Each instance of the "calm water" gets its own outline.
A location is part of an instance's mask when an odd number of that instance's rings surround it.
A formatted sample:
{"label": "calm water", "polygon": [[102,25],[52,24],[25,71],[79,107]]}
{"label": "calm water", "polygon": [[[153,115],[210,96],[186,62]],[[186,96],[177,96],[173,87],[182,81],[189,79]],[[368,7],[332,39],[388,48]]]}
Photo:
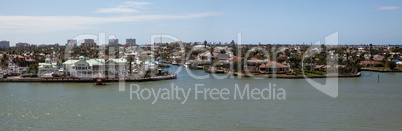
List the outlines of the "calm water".
{"label": "calm water", "polygon": [[[248,78],[239,79],[235,78],[220,80],[213,78],[202,80],[196,80],[190,77],[184,70],[179,75],[177,80],[155,81],[156,82],[127,83],[126,91],[119,92],[117,83],[109,83],[105,86],[96,86],[91,83],[0,83],[0,130],[53,130],[57,129],[64,130],[89,129],[94,130],[173,129],[195,129],[208,130],[212,129],[235,130],[309,130],[313,129],[324,130],[381,130],[385,129],[402,130],[402,88],[401,83],[402,73],[386,73],[364,72],[361,78],[344,78],[340,79],[339,95],[335,100],[315,89],[304,80],[300,79],[293,80],[287,79],[265,79],[259,80]],[[194,84],[198,83],[210,88],[235,88],[235,84],[242,86],[249,84],[250,88],[267,88],[269,83],[276,84],[276,88],[283,88],[286,92],[286,100],[236,100],[232,99],[226,100],[195,100],[191,97],[185,104],[181,104],[181,100],[158,100],[155,104],[151,104],[152,100],[144,100],[130,99],[129,84],[137,84],[142,88],[155,89],[171,87],[171,82],[184,89],[194,88]],[[203,71],[193,70],[193,74],[206,75]],[[381,75],[379,84],[377,81],[377,75]],[[322,83],[325,79],[313,79]],[[190,96],[195,97],[193,92]]]}

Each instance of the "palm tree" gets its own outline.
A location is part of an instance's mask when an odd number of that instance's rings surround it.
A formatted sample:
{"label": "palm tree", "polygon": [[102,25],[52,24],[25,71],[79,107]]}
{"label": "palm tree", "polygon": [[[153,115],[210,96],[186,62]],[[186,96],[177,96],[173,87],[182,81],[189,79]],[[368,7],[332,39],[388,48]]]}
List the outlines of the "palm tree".
{"label": "palm tree", "polygon": [[[346,56],[345,66],[347,70],[347,73],[349,73],[353,71],[353,67],[354,69],[352,62],[353,58],[351,61],[350,58],[350,53],[348,52],[345,54]],[[350,70],[351,68],[352,70]]]}
{"label": "palm tree", "polygon": [[126,58],[129,65],[129,74],[131,77],[132,73],[132,62],[134,61],[134,57],[132,56],[130,56]]}
{"label": "palm tree", "polygon": [[170,68],[170,65],[158,64],[158,68],[165,70],[166,68]]}
{"label": "palm tree", "polygon": [[158,67],[163,69],[167,68],[171,68],[170,67],[169,65],[159,64]]}
{"label": "palm tree", "polygon": [[214,56],[213,51],[214,53],[214,48],[212,47],[211,46],[210,50],[209,50],[212,57],[211,60],[211,65],[214,61]]}
{"label": "palm tree", "polygon": [[[245,60],[244,59],[240,59],[241,60],[237,60],[235,63],[234,61],[234,65],[233,68],[234,72],[242,72],[243,71],[245,67],[244,62]],[[240,62],[240,66],[239,68],[239,64]]]}
{"label": "palm tree", "polygon": [[289,59],[289,63],[291,64],[291,68],[293,68],[293,72],[291,73],[294,73],[296,76],[297,74],[300,70],[301,62],[301,56],[303,55],[294,55],[290,58]]}
{"label": "palm tree", "polygon": [[352,60],[353,60],[352,65],[353,69],[352,67],[352,73],[354,74],[358,74],[356,73],[360,72],[361,67],[360,62],[361,62],[361,58],[359,58],[356,56],[351,56],[353,57]]}
{"label": "palm tree", "polygon": [[7,54],[3,54],[3,56],[1,60],[1,65],[0,65],[2,69],[6,69],[7,68],[9,63],[8,60],[9,59]]}

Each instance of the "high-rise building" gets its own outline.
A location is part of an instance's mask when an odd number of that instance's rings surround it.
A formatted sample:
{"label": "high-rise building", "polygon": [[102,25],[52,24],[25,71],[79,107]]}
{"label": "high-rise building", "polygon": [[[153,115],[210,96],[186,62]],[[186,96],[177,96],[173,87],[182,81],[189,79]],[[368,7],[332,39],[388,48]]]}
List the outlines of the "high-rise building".
{"label": "high-rise building", "polygon": [[69,39],[68,41],[67,39],[67,43],[66,46],[74,47],[77,46],[77,40],[73,39]]}
{"label": "high-rise building", "polygon": [[95,43],[94,39],[84,39],[84,43],[81,43],[81,46],[88,47],[96,47],[96,43]]}
{"label": "high-rise building", "polygon": [[84,39],[84,43],[95,43],[94,39]]}
{"label": "high-rise building", "polygon": [[20,43],[16,43],[16,47],[29,47],[29,44],[28,43],[18,42]]}
{"label": "high-rise building", "polygon": [[81,43],[81,46],[88,47],[96,47],[96,43]]}
{"label": "high-rise building", "polygon": [[126,45],[131,45],[132,46],[136,45],[136,39],[130,38],[128,39],[126,39]]}
{"label": "high-rise building", "polygon": [[0,41],[0,48],[6,48],[11,47],[9,45],[9,41]]}
{"label": "high-rise building", "polygon": [[109,41],[108,45],[111,46],[118,46],[119,42],[118,43],[118,39],[109,39]]}

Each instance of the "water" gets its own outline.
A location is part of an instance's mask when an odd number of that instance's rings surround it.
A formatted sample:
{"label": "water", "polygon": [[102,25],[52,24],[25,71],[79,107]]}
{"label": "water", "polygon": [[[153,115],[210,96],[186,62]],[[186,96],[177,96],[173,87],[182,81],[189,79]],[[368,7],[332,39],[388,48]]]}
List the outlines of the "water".
{"label": "water", "polygon": [[[219,80],[212,77],[202,80],[193,79],[183,69],[176,80],[155,81],[153,82],[127,83],[126,91],[119,92],[118,83],[109,83],[105,86],[97,86],[90,83],[0,83],[0,130],[78,130],[130,130],[137,129],[141,130],[158,129],[188,129],[192,130],[196,129],[207,130],[217,129],[230,130],[319,130],[380,130],[385,129],[402,130],[402,112],[401,108],[402,102],[402,87],[400,83],[402,73],[387,73],[363,72],[360,78],[340,78],[339,96],[334,99],[318,91],[302,79],[266,79],[258,80],[250,78],[235,78]],[[202,84],[208,88],[223,88],[234,89],[236,84],[243,87],[248,83],[250,88],[268,88],[269,83],[276,84],[276,88],[283,88],[286,92],[286,100],[236,100],[232,98],[228,100],[197,100],[190,98],[185,104],[181,104],[182,100],[158,100],[155,104],[151,104],[153,100],[144,100],[130,99],[129,84],[137,84],[142,88],[152,89],[170,88],[172,83],[184,89],[194,88],[195,84]],[[207,75],[201,70],[191,70],[195,75]],[[313,79],[322,83],[326,79]],[[381,75],[379,84],[377,81],[377,75]],[[194,97],[194,93],[191,93],[190,97]]]}

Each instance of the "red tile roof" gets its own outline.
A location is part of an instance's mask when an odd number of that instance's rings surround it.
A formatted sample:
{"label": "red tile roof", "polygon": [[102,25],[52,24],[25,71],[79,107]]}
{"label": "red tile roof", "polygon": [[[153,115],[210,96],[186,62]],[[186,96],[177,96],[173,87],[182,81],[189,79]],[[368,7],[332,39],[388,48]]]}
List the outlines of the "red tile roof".
{"label": "red tile roof", "polygon": [[281,68],[289,68],[289,66],[279,63],[275,61],[269,61],[269,62],[265,64],[262,64],[258,67],[262,68],[267,67],[271,67],[275,66]]}

